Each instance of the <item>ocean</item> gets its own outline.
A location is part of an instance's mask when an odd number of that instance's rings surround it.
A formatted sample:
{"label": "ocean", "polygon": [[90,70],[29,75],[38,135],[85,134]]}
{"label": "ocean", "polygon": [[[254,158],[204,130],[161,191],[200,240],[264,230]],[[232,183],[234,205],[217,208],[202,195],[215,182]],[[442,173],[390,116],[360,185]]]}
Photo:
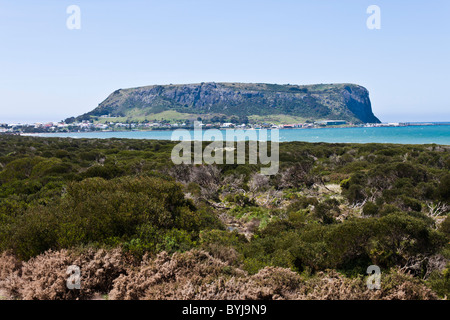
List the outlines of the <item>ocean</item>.
{"label": "ocean", "polygon": [[[279,138],[280,142],[300,141],[309,142],[350,143],[383,143],[406,144],[433,144],[450,145],[450,125],[412,125],[414,126],[391,127],[364,127],[342,128],[289,129],[279,129]],[[134,131],[112,132],[91,132],[69,133],[56,133],[28,134],[33,136],[52,137],[89,138],[98,138],[102,139],[113,138],[140,139],[171,140],[172,134],[175,130],[154,130],[152,131]],[[243,130],[236,130],[237,140],[249,139],[243,134]],[[226,140],[226,134],[228,130],[220,130],[222,134],[223,140]],[[191,137],[193,137],[193,130],[190,130]],[[258,136],[259,130],[254,130]]]}

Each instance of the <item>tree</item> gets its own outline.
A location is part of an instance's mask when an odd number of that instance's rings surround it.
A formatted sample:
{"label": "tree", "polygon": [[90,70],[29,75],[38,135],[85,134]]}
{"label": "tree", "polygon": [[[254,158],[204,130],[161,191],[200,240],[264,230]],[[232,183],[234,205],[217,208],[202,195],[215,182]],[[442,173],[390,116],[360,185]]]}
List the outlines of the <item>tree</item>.
{"label": "tree", "polygon": [[74,117],[69,117],[71,118],[67,118],[64,122],[67,124],[71,124],[75,122],[76,120],[76,118]]}

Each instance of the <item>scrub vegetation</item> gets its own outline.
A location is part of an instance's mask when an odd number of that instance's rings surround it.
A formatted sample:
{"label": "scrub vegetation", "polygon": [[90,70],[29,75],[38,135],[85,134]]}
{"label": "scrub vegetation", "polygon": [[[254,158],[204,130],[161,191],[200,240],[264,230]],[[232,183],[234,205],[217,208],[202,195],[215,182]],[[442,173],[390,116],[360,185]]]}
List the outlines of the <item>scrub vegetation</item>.
{"label": "scrub vegetation", "polygon": [[[280,144],[280,171],[271,177],[260,175],[260,165],[175,165],[169,160],[174,142],[149,140],[41,138],[0,135],[0,297],[7,299],[90,299],[100,297],[110,299],[447,299],[450,289],[450,147],[435,145],[339,144],[293,142]],[[70,290],[66,288],[67,268],[70,264],[81,267],[81,290]],[[371,265],[380,266],[382,273],[380,290],[368,290],[366,269]]]}

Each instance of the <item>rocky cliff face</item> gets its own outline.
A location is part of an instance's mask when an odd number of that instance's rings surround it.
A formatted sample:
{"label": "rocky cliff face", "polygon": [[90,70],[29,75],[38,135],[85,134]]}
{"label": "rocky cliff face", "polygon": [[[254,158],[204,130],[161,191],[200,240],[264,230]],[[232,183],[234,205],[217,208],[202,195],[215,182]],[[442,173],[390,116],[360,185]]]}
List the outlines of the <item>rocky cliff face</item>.
{"label": "rocky cliff face", "polygon": [[203,115],[252,116],[289,115],[313,120],[326,119],[339,119],[354,122],[379,122],[372,112],[368,91],[363,87],[352,84],[327,84],[300,86],[296,85],[225,83],[202,83],[200,84],[165,85],[158,85],[127,89],[119,89],[113,93],[94,110],[84,115],[83,117],[108,115],[115,116],[147,116],[169,110],[173,110],[182,113]]}
{"label": "rocky cliff face", "polygon": [[367,89],[360,86],[345,86],[342,92],[343,100],[347,108],[360,120],[365,123],[380,123],[380,120],[372,113],[371,103]]}

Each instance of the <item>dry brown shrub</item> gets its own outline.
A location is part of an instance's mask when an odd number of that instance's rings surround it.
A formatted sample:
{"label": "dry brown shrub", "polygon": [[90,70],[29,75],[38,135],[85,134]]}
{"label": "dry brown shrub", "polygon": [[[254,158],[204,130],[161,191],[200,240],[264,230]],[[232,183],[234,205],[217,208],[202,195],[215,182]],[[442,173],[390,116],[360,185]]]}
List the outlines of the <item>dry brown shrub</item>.
{"label": "dry brown shrub", "polygon": [[15,258],[16,257],[9,252],[4,252],[0,254],[0,299],[11,298],[11,292],[5,288],[10,285],[12,281],[11,277],[16,271],[20,269],[21,265],[21,262]]}
{"label": "dry brown shrub", "polygon": [[204,246],[203,249],[207,251],[212,257],[220,260],[226,263],[231,266],[232,265],[239,265],[240,255],[234,248],[230,246],[226,246],[219,244],[215,243],[211,243]]}
{"label": "dry brown shrub", "polygon": [[[49,251],[26,262],[20,262],[8,253],[1,253],[0,258],[0,290],[11,298],[22,299],[84,299],[101,298],[101,294],[109,293],[109,299],[140,299],[159,300],[163,299],[194,300],[243,300],[276,299],[311,300],[364,300],[379,299],[388,300],[397,299],[408,300],[437,299],[437,295],[419,279],[405,273],[398,269],[382,274],[380,290],[368,290],[363,277],[349,278],[333,270],[322,272],[311,278],[305,279],[298,274],[288,269],[276,267],[266,267],[253,276],[237,267],[235,251],[223,252],[222,248],[217,248],[217,252],[213,255],[205,251],[196,250],[168,255],[165,251],[152,258],[145,256],[140,265],[135,265],[120,249],[108,250],[99,250],[87,249],[80,251]],[[81,270],[81,290],[68,290],[66,284],[68,276],[66,272],[69,265],[78,265]]]}
{"label": "dry brown shrub", "polygon": [[70,292],[66,287],[66,281],[67,277],[66,272],[68,266],[72,264],[70,256],[66,250],[60,251],[49,251],[32,259],[23,263],[21,268],[13,273],[6,281],[4,287],[13,298],[28,300],[37,299],[44,300],[69,299]]}
{"label": "dry brown shrub", "polygon": [[189,300],[227,300],[234,299],[238,300],[281,299],[308,300],[359,300],[382,299],[437,299],[436,295],[419,280],[395,270],[382,276],[382,288],[378,290],[369,290],[364,278],[348,278],[333,270],[322,272],[312,278],[304,281],[299,274],[284,268],[266,267],[253,276],[203,251],[193,250],[182,254],[177,253],[170,257],[167,253],[161,253],[153,260],[146,257],[141,266],[114,281],[114,288],[110,294],[110,299],[144,299],[155,300],[166,299]]}
{"label": "dry brown shrub", "polygon": [[272,300],[293,299],[297,299],[297,292],[301,284],[301,277],[296,273],[286,268],[272,267],[266,267],[260,270],[257,274],[238,279],[234,278],[224,282],[222,287],[227,294],[226,295],[222,294],[216,298],[220,299],[259,300]]}
{"label": "dry brown shrub", "polygon": [[[301,277],[297,273],[285,268],[266,267],[250,278],[250,285],[248,290],[252,287],[256,287],[257,289],[255,298],[286,299],[295,299],[297,295],[297,292],[301,285]],[[263,291],[266,294],[262,296]],[[266,296],[268,292],[269,296]]]}
{"label": "dry brown shrub", "polygon": [[[201,281],[189,279],[183,279],[179,287],[175,286],[174,299],[180,299],[203,300],[255,300],[290,299],[295,298],[295,292],[300,283],[300,279],[299,275],[287,269],[280,268],[266,267],[257,274],[249,277],[248,275],[244,274],[228,276],[225,273],[212,281]],[[146,300],[154,298],[154,290],[150,290],[145,296]]]}
{"label": "dry brown shrub", "polygon": [[121,249],[105,250],[93,250],[91,249],[81,254],[78,258],[74,260],[73,264],[80,266],[82,275],[81,280],[81,295],[86,298],[91,297],[95,294],[100,293],[108,293],[112,288],[114,280],[122,274],[126,272],[126,268],[129,263],[126,258]]}
{"label": "dry brown shrub", "polygon": [[[113,280],[125,271],[125,261],[119,248],[111,251],[90,249],[80,253],[71,252],[67,250],[53,251],[49,251],[25,262],[23,262],[21,267],[10,274],[2,283],[3,288],[14,298],[28,300],[48,300],[71,299],[88,299],[98,292],[108,292],[111,288]],[[66,272],[70,265],[79,266],[81,271],[81,289],[68,290],[67,286],[67,280],[69,276]]]}
{"label": "dry brown shrub", "polygon": [[393,269],[388,273],[381,275],[381,289],[377,290],[369,290],[364,278],[347,278],[333,270],[326,272],[322,272],[316,277],[305,282],[300,291],[298,299],[319,300],[429,300],[438,299],[436,294],[418,279],[404,273],[397,269]]}
{"label": "dry brown shrub", "polygon": [[437,295],[419,279],[414,277],[409,274],[405,273],[398,269],[393,269],[392,271],[381,278],[381,289],[373,292],[371,297],[372,299],[391,300],[434,300],[439,299]]}
{"label": "dry brown shrub", "polygon": [[226,262],[212,256],[204,251],[193,250],[183,253],[175,253],[172,257],[164,252],[160,254],[153,260],[146,257],[140,266],[126,275],[122,275],[114,281],[114,288],[108,296],[112,299],[147,299],[151,300],[170,299],[185,300],[190,299],[194,300],[237,299],[287,299],[296,297],[295,292],[301,283],[299,275],[287,269],[268,267],[263,269],[255,275],[250,276],[239,268],[233,267]]}
{"label": "dry brown shrub", "polygon": [[110,294],[110,299],[148,299],[152,300],[167,299],[192,299],[191,287],[196,288],[200,287],[203,283],[211,283],[221,275],[226,274],[229,276],[241,276],[245,275],[244,271],[231,267],[225,262],[213,257],[206,251],[192,250],[184,253],[176,253],[170,256],[165,252],[159,253],[155,259],[151,259],[145,255],[140,267],[129,271],[127,275],[122,275],[114,281],[114,287]]}
{"label": "dry brown shrub", "polygon": [[0,283],[10,276],[13,272],[19,269],[22,263],[18,260],[16,258],[12,253],[8,252],[4,252],[0,254]]}
{"label": "dry brown shrub", "polygon": [[305,300],[365,300],[370,298],[370,292],[367,288],[363,280],[359,278],[351,279],[345,277],[334,270],[331,270],[327,272],[321,272],[315,277],[306,281],[299,291],[298,299]]}

